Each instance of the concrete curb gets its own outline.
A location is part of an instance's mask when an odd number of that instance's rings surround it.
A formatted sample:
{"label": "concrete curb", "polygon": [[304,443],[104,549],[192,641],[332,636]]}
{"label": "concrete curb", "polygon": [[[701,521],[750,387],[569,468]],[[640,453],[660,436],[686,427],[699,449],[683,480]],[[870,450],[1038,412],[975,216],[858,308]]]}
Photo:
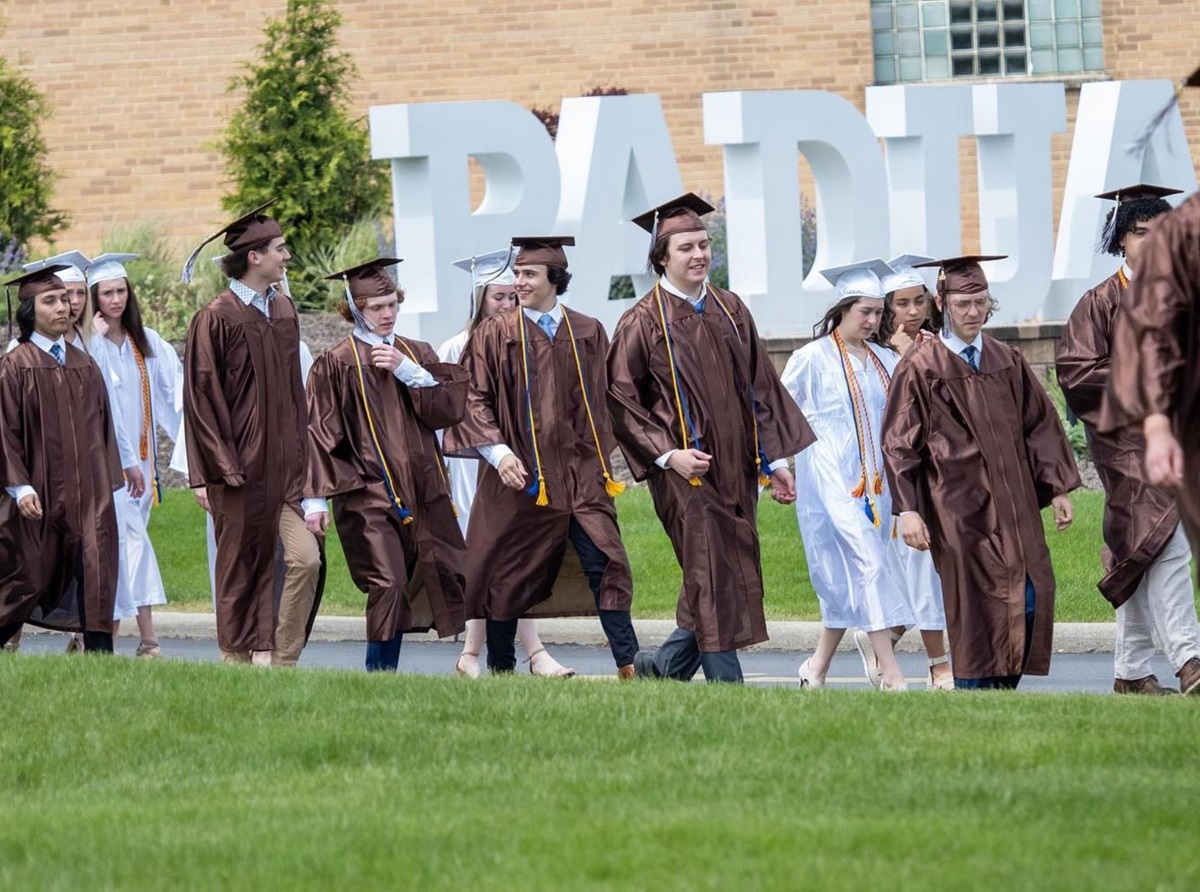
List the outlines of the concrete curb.
{"label": "concrete curb", "polygon": [[[1058,623],[1055,628],[1054,653],[1112,653],[1115,637],[1115,623]],[[571,644],[601,647],[607,643],[596,618],[556,618],[538,620],[539,633],[546,644]],[[770,641],[750,649],[760,651],[799,652],[814,650],[822,627],[818,622],[778,621],[767,623]],[[157,634],[163,639],[215,639],[215,615],[208,613],[155,611],[154,618]],[[320,616],[314,625],[312,641],[365,641],[365,620],[361,617]],[[644,646],[657,646],[675,629],[675,622],[670,620],[634,620],[640,643]],[[918,652],[922,650],[919,634],[910,631],[900,643],[899,650],[903,652]],[[137,636],[136,626],[131,620],[122,623],[122,637]],[[436,633],[407,636],[410,640],[437,641]],[[842,643],[842,650],[852,649],[851,635],[846,635]],[[27,632],[38,631],[33,627],[27,627]]]}

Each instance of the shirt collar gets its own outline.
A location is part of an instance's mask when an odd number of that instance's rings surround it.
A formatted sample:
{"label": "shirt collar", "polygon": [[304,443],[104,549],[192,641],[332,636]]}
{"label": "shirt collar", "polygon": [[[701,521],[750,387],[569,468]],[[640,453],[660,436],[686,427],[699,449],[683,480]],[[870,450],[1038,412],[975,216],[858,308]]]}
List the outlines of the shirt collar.
{"label": "shirt collar", "polygon": [[550,315],[556,326],[561,323],[563,311],[561,303],[556,300],[555,304],[548,310],[544,311],[540,311],[522,307],[525,316],[536,324],[543,315]]}
{"label": "shirt collar", "polygon": [[705,281],[705,287],[702,289],[698,298],[693,298],[685,294],[679,289],[674,286],[664,274],[659,278],[659,284],[662,289],[670,293],[687,301],[694,306],[702,299],[706,296],[708,283],[707,278]]}
{"label": "shirt collar", "polygon": [[65,359],[66,353],[65,337],[61,336],[54,340],[48,338],[35,331],[31,334],[30,341],[49,355],[52,346],[57,343]]}
{"label": "shirt collar", "polygon": [[982,329],[977,335],[975,339],[969,344],[953,333],[944,329],[938,334],[942,341],[949,349],[961,358],[962,351],[968,346],[973,346],[977,352],[977,362],[982,353]]}
{"label": "shirt collar", "polygon": [[394,332],[386,338],[375,333],[364,330],[356,325],[353,330],[353,336],[370,347],[374,347],[384,344],[392,345],[395,336]]}
{"label": "shirt collar", "polygon": [[228,284],[229,288],[245,305],[249,306],[255,298],[262,298],[269,302],[275,297],[277,290],[274,285],[269,285],[265,295],[260,294],[240,280],[230,279]]}
{"label": "shirt collar", "polygon": [[1134,277],[1134,273],[1127,263],[1123,263],[1121,268],[1124,275],[1127,280],[1132,281]]}

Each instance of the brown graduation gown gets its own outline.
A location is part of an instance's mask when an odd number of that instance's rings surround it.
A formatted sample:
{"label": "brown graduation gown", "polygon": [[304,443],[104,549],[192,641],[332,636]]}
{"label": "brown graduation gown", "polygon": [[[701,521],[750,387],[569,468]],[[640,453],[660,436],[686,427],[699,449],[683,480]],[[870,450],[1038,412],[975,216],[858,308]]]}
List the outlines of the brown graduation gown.
{"label": "brown graduation gown", "polygon": [[[469,373],[471,389],[463,422],[445,431],[446,455],[477,458],[476,447],[504,443],[523,463],[533,484],[536,475],[518,327],[523,324],[529,352],[530,391],[548,505],[536,506],[534,495],[505,486],[494,468],[484,461],[469,523],[468,608],[472,616],[507,620],[524,616],[595,616],[597,605],[566,536],[573,517],[609,560],[601,582],[600,609],[629,611],[632,601],[632,574],[620,533],[612,497],[607,494],[595,441],[588,421],[566,320],[559,324],[553,341],[521,311],[488,319],[475,329],[460,361]],[[564,307],[573,328],[592,412],[606,461],[616,447],[605,406],[607,334],[597,320]]]}
{"label": "brown graduation gown", "polygon": [[[654,461],[667,451],[682,447],[679,413],[655,292],[643,297],[620,318],[609,354],[609,404],[618,441],[635,478],[648,481],[656,511],[673,546],[684,576],[676,616],[679,627],[696,634],[701,652],[727,652],[767,640],[756,511],[759,495],[754,446],[753,419],[757,413],[761,450],[769,461],[793,456],[816,439],[795,402],[789,397],[767,355],[748,309],[734,293],[712,287],[699,314],[687,300],[661,292],[684,401],[699,444],[688,444],[714,456],[700,486],[694,486],[673,471],[661,470]],[[737,328],[716,303],[717,297],[730,312]]]}
{"label": "brown graduation gown", "polygon": [[1103,395],[1110,374],[1113,322],[1127,290],[1118,272],[1085,294],[1073,310],[1059,343],[1056,356],[1058,380],[1069,405],[1084,424],[1091,455],[1106,493],[1103,529],[1105,548],[1102,557],[1105,574],[1098,584],[1099,591],[1117,608],[1133,594],[1147,568],[1162,553],[1178,526],[1179,516],[1173,497],[1146,482],[1144,467],[1145,440],[1136,426],[1101,434],[1097,429]]}
{"label": "brown graduation gown", "polygon": [[[398,633],[436,630],[443,638],[465,630],[463,598],[465,583],[466,553],[435,431],[461,420],[467,401],[467,374],[459,365],[440,363],[428,343],[397,338],[396,346],[407,356],[406,345],[438,383],[433,387],[409,388],[387,370],[372,366],[370,346],[350,336],[315,361],[307,383],[309,450],[308,494],[333,499],[333,516],[353,581],[367,596],[367,638],[372,641],[389,641]],[[411,515],[410,523],[403,523],[391,499],[366,412],[354,353],[358,351],[374,430],[395,492]]]}
{"label": "brown graduation gown", "polygon": [[1164,414],[1171,418],[1184,454],[1184,481],[1175,497],[1195,555],[1200,560],[1200,194],[1196,194],[1171,212],[1156,219],[1152,233],[1142,245],[1138,271],[1117,320],[1113,348],[1113,371],[1099,424],[1104,431],[1140,422],[1149,414]]}
{"label": "brown graduation gown", "polygon": [[[285,505],[299,513],[306,470],[307,412],[300,370],[298,318],[292,301],[280,293],[270,303],[270,319],[226,290],[199,311],[190,323],[185,350],[184,421],[191,487],[206,487],[212,508],[217,545],[216,579],[218,644],[223,651],[272,651],[274,643],[274,596],[279,515]],[[227,484],[232,475],[244,476],[244,485],[234,487]]]}
{"label": "brown graduation gown", "polygon": [[[895,514],[916,510],[929,526],[934,561],[942,584],[954,672],[959,678],[984,678],[1025,674],[1044,675],[1049,671],[1053,630],[1055,581],[1039,510],[1081,484],[1073,455],[1052,401],[1018,351],[984,334],[978,373],[936,338],[918,344],[900,362],[893,377],[883,423],[883,449]],[[1026,663],[1025,594],[1027,575],[1035,587],[1036,609]]]}
{"label": "brown graduation gown", "polygon": [[24,342],[0,361],[0,486],[33,485],[44,513],[40,521],[22,518],[16,502],[0,488],[0,626],[21,622],[67,631],[112,632],[119,557],[117,526],[112,494],[124,483],[106,391],[100,370],[86,353],[68,344],[64,366],[34,344]]}

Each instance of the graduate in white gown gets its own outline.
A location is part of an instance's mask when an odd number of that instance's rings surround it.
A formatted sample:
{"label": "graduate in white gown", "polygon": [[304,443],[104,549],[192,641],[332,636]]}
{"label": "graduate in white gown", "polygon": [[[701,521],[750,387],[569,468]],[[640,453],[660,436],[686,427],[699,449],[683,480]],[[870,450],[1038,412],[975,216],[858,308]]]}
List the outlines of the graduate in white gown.
{"label": "graduate in white gown", "polygon": [[142,321],[139,303],[123,263],[137,256],[109,254],[94,258],[86,273],[92,305],[94,332],[89,347],[93,356],[100,356],[126,479],[126,488],[115,493],[120,544],[120,563],[114,619],[119,621],[136,615],[140,638],[137,657],[156,658],[162,654],[154,629],[152,607],[166,604],[166,594],[148,529],[152,507],[162,500],[157,454],[159,429],[169,437],[177,435],[182,419],[182,366],[175,349]]}
{"label": "graduate in white gown", "polygon": [[[512,253],[508,248],[457,261],[453,264],[471,275],[471,318],[466,328],[443,343],[436,351],[442,362],[459,362],[472,331],[482,320],[491,316],[515,311],[518,304],[511,261]],[[458,512],[458,522],[465,538],[469,518],[477,487],[480,462],[476,459],[447,458],[451,495]],[[518,621],[517,636],[528,655],[527,660],[532,674],[549,677],[569,677],[575,674],[573,669],[560,665],[549,653],[541,642],[534,618],[523,618]],[[479,656],[485,640],[485,620],[469,618],[462,652],[455,664],[455,675],[476,678],[480,676]]]}
{"label": "graduate in white gown", "polygon": [[796,509],[810,574],[821,607],[823,630],[816,652],[799,669],[802,687],[823,687],[833,654],[848,628],[858,627],[867,633],[879,654],[880,690],[906,691],[906,683],[889,642],[890,628],[911,626],[915,620],[902,588],[891,540],[891,502],[883,469],[880,430],[890,377],[899,356],[891,349],[871,342],[882,320],[884,300],[880,277],[892,271],[881,259],[822,272],[836,287],[837,301],[814,330],[814,340],[792,354],[781,379],[817,435],[817,442],[796,456]]}
{"label": "graduate in white gown", "polygon": [[[215,575],[216,569],[216,552],[215,529],[205,487],[193,489],[196,500],[205,511],[206,525],[206,546],[211,595],[215,611],[216,597]],[[188,478],[186,439],[181,426],[175,439],[174,447],[169,464],[170,469]],[[302,339],[299,348],[302,382],[306,385],[314,360],[310,348]]]}

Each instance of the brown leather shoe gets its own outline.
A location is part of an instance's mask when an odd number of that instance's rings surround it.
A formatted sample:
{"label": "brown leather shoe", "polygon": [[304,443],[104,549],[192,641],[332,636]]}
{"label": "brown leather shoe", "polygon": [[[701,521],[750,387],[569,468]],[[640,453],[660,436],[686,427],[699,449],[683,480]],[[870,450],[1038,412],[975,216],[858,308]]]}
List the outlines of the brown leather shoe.
{"label": "brown leather shoe", "polygon": [[1190,694],[1200,695],[1200,657],[1191,657],[1176,674],[1180,681],[1181,693]]}
{"label": "brown leather shoe", "polygon": [[618,678],[623,681],[634,680],[636,677],[636,673],[634,665],[632,663],[618,668]]}
{"label": "brown leather shoe", "polygon": [[[1173,689],[1161,685],[1155,675],[1151,674],[1143,678],[1134,680],[1115,679],[1113,689],[1116,694],[1168,695],[1179,693]],[[1200,664],[1197,668],[1197,684],[1200,684]]]}

